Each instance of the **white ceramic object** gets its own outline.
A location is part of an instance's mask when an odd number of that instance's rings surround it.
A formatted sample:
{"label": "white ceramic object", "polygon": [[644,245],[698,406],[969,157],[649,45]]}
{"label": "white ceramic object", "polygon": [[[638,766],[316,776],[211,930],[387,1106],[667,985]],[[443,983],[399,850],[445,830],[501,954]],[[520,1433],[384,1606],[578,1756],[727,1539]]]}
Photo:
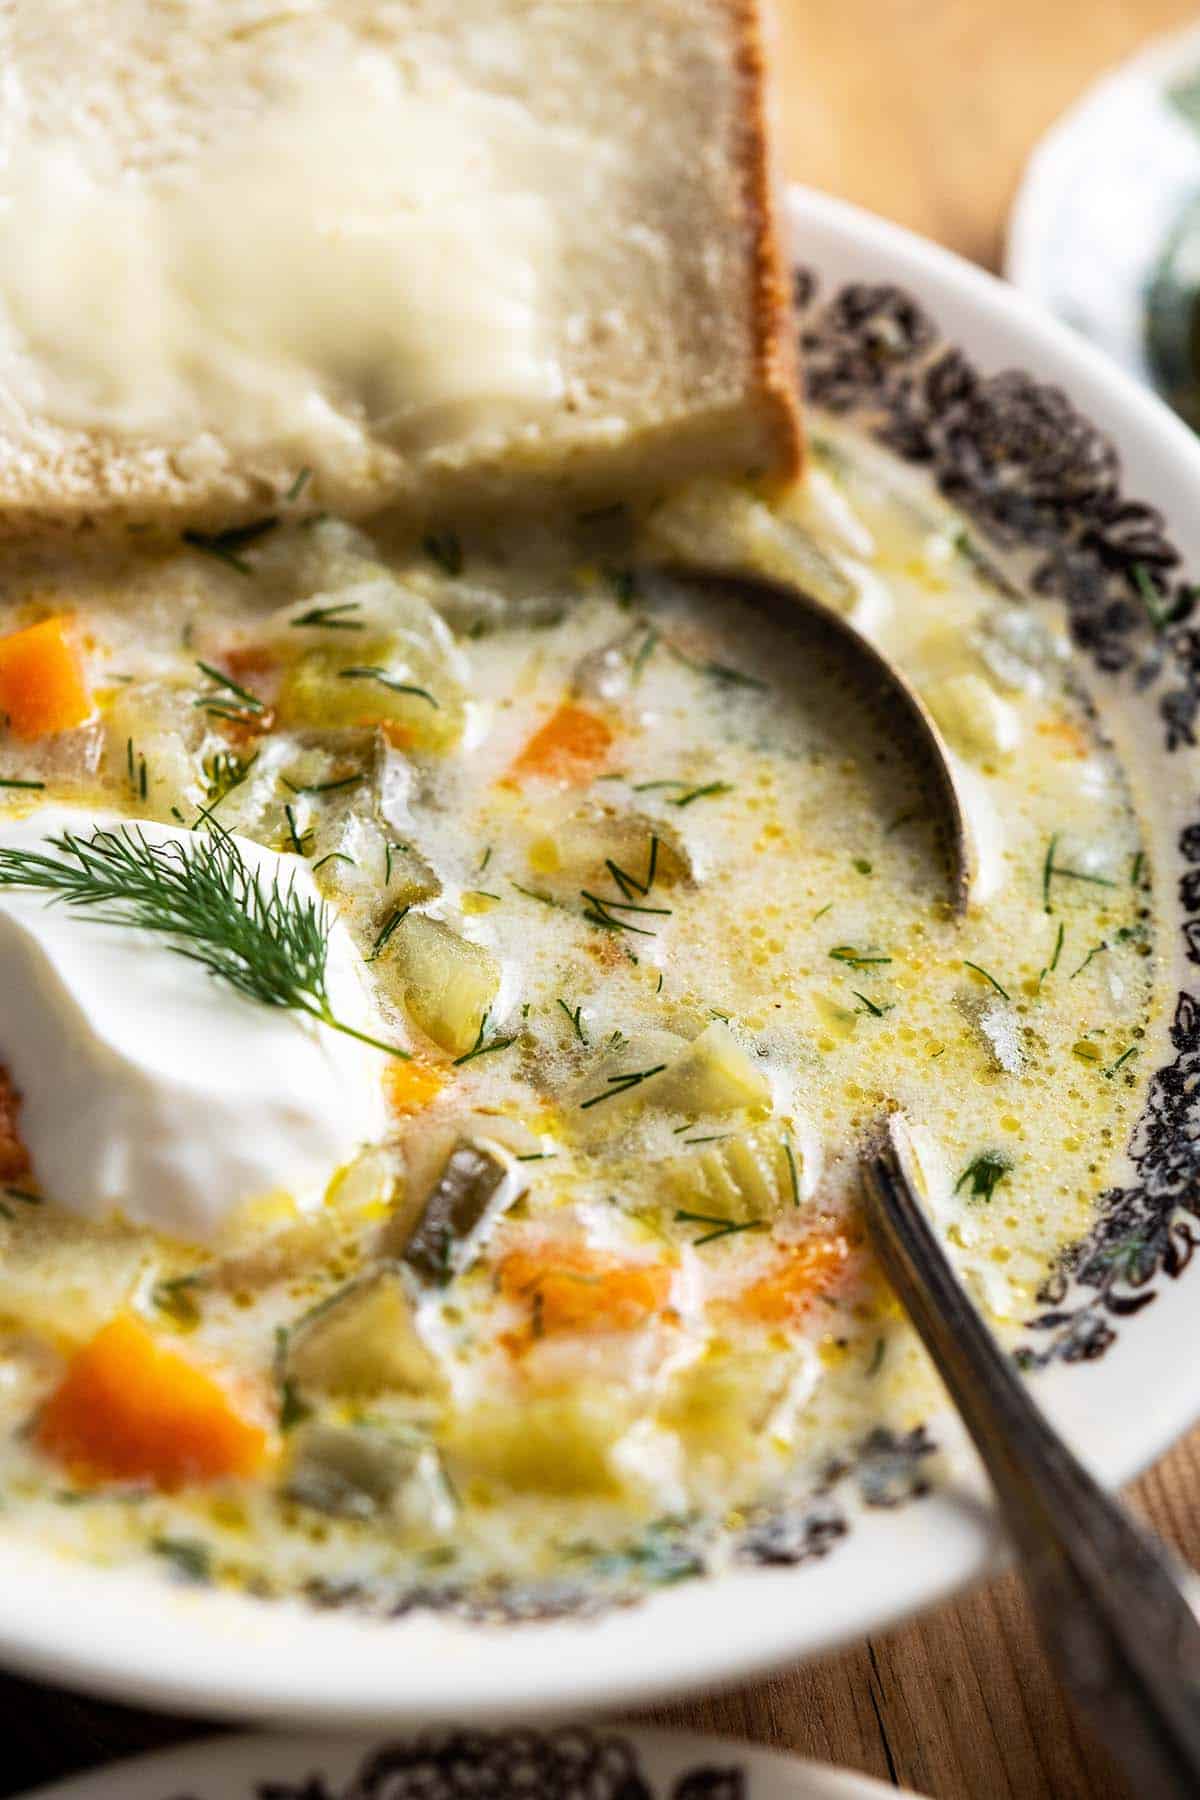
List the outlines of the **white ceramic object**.
{"label": "white ceramic object", "polygon": [[[511,1624],[469,1623],[447,1614],[417,1611],[389,1622],[287,1602],[266,1603],[164,1581],[160,1573],[102,1572],[0,1542],[0,1661],[23,1672],[130,1701],[222,1717],[287,1719],[307,1727],[388,1729],[436,1720],[488,1722],[610,1709],[739,1678],[828,1649],[942,1599],[997,1565],[1000,1540],[980,1475],[948,1419],[932,1422],[951,1468],[932,1496],[901,1508],[864,1510],[828,1555],[795,1568],[748,1568],[655,1591],[642,1605],[589,1618]],[[895,288],[912,297],[984,376],[1016,366],[1057,387],[1120,448],[1123,491],[1161,506],[1187,568],[1200,571],[1200,443],[1163,407],[1104,358],[1011,289],[936,247],[841,203],[797,192],[790,204],[798,258],[817,272],[825,296],[851,285],[846,317],[892,306],[872,344],[889,355],[913,310]],[[1081,1314],[1094,1352],[1114,1323],[1119,1333],[1099,1360],[1057,1360],[1036,1379],[1037,1396],[1092,1469],[1109,1484],[1129,1479],[1200,1416],[1200,1266],[1177,1281],[1187,1245],[1172,1238],[1151,1266],[1133,1269],[1143,1310],[1128,1321],[1105,1309]],[[1121,678],[1097,698],[1124,751],[1152,827],[1152,860],[1168,914],[1179,883],[1179,837],[1200,792],[1200,758],[1187,746],[1169,758],[1162,747],[1161,683]],[[1169,1043],[1170,1003],[1162,1031],[1143,1050],[1154,1066],[1168,1067],[1182,1175],[1199,1191],[1181,1093],[1190,1093],[1192,1047]],[[1188,986],[1187,948],[1200,949],[1180,911],[1163,929],[1167,981],[1175,992]],[[1050,410],[1041,455],[1054,457],[1063,423]],[[1162,1143],[1153,1138],[1155,1192],[1145,1206],[1161,1208]],[[870,387],[875,351],[854,365]],[[1016,454],[1038,434],[1016,430]],[[1065,1342],[1056,1326],[1035,1342]]]}
{"label": "white ceramic object", "polygon": [[902,1800],[898,1790],[852,1772],[837,1770],[728,1740],[615,1726],[583,1731],[439,1734],[405,1742],[261,1736],[216,1738],[110,1766],[26,1796],[23,1800],[180,1800],[261,1800],[267,1783],[274,1800],[389,1800],[419,1794],[422,1800],[454,1800],[475,1790],[468,1777],[492,1783],[477,1790],[494,1796],[519,1792],[523,1800],[561,1800],[586,1792],[592,1800]]}
{"label": "white ceramic object", "polygon": [[1146,287],[1186,206],[1200,193],[1200,118],[1190,122],[1169,98],[1175,85],[1200,81],[1200,26],[1158,41],[1096,82],[1045,134],[1029,160],[1009,222],[1005,272],[1012,282],[1101,347],[1141,381],[1153,381],[1144,342]]}

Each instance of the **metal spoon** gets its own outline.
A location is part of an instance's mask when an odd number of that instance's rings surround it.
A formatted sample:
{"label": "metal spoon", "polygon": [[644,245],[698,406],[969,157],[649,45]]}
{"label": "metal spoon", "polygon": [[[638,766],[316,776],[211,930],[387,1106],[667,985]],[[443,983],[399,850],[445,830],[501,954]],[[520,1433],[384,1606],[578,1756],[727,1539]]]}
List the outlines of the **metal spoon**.
{"label": "metal spoon", "polygon": [[838,610],[798,587],[740,574],[709,573],[673,567],[660,571],[674,581],[694,588],[719,600],[752,605],[777,617],[787,615],[789,628],[808,635],[818,654],[841,661],[853,687],[870,699],[880,717],[880,728],[905,751],[930,810],[930,815],[947,867],[950,906],[959,919],[967,910],[977,873],[977,853],[944,739],[921,698],[892,662]]}
{"label": "metal spoon", "polygon": [[939,1371],[988,1470],[1015,1545],[1044,1644],[1062,1681],[1133,1782],[1132,1791],[1148,1800],[1200,1795],[1200,1626],[1161,1554],[1098,1486],[1050,1426],[967,1298],[916,1199],[907,1133],[900,1114],[881,1125],[878,1143],[862,1164],[866,1218],[881,1265]]}

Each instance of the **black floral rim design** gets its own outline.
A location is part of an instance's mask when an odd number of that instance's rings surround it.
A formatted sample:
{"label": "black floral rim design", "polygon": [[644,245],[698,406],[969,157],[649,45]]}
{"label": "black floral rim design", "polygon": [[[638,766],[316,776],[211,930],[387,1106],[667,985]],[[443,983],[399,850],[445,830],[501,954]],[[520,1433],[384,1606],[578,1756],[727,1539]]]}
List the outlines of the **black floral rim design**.
{"label": "black floral rim design", "polygon": [[[650,1782],[634,1745],[625,1737],[577,1727],[548,1734],[526,1729],[497,1733],[456,1730],[426,1733],[417,1738],[371,1748],[347,1783],[333,1783],[318,1771],[297,1782],[265,1778],[254,1783],[255,1800],[488,1800],[641,1800],[745,1800],[749,1790],[746,1770],[738,1763],[698,1766],[675,1778],[669,1788]],[[163,1800],[202,1800],[202,1795],[175,1792]]]}
{"label": "black floral rim design", "polygon": [[[1196,745],[1200,711],[1200,624],[1196,620],[1197,591],[1179,576],[1181,559],[1156,508],[1123,495],[1119,456],[1111,441],[1079,413],[1063,392],[1017,370],[984,377],[959,350],[942,341],[933,322],[916,300],[892,284],[850,283],[821,305],[815,275],[804,269],[795,275],[802,360],[810,402],[859,424],[905,461],[924,467],[938,488],[998,550],[1029,555],[1032,591],[1064,602],[1074,643],[1107,676],[1123,676],[1137,691],[1153,688],[1166,753]],[[1138,1180],[1103,1192],[1092,1231],[1062,1255],[1038,1296],[1045,1310],[1027,1322],[1033,1338],[1016,1353],[1023,1368],[1096,1359],[1115,1341],[1117,1323],[1152,1303],[1160,1277],[1177,1278],[1190,1262],[1200,1234],[1200,1001],[1186,991],[1177,997],[1170,1035],[1176,1058],[1156,1072],[1129,1150]],[[1182,832],[1178,849],[1188,867],[1178,883],[1187,961],[1200,965],[1200,819]]]}

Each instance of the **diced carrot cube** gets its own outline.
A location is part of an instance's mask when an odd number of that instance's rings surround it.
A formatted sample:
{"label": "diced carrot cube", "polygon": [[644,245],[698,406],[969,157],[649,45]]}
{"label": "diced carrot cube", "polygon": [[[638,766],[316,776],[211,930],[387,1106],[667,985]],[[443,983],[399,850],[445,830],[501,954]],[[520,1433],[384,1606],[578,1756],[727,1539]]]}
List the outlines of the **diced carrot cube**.
{"label": "diced carrot cube", "polygon": [[0,716],[6,717],[11,731],[20,739],[29,740],[74,728],[92,715],[93,704],[79,651],[72,639],[67,618],[59,615],[0,639]]}
{"label": "diced carrot cube", "polygon": [[232,1397],[213,1376],[158,1342],[146,1327],[127,1314],[110,1321],[73,1357],[60,1383],[44,1407],[36,1427],[37,1445],[80,1479],[94,1481],[148,1480],[167,1492],[189,1483],[252,1474],[264,1460],[267,1433],[243,1414]]}
{"label": "diced carrot cube", "polygon": [[529,778],[553,780],[567,787],[587,781],[602,769],[613,741],[613,730],[601,716],[571,703],[563,703],[530,738],[512,765],[510,775],[518,781]]}
{"label": "diced carrot cube", "polygon": [[446,1076],[438,1067],[415,1060],[408,1061],[392,1060],[385,1071],[386,1092],[393,1111],[402,1115],[413,1114],[429,1106],[446,1084]]}
{"label": "diced carrot cube", "polygon": [[771,1271],[746,1287],[731,1302],[732,1309],[740,1315],[763,1324],[787,1324],[800,1316],[816,1296],[829,1290],[845,1271],[850,1255],[850,1247],[845,1238],[839,1235],[813,1235],[791,1248]]}
{"label": "diced carrot cube", "polygon": [[535,1251],[519,1249],[506,1255],[499,1272],[500,1291],[504,1296],[529,1306],[529,1325],[509,1347],[525,1349],[533,1339],[557,1333],[616,1331],[632,1331],[666,1311],[672,1279],[672,1269],[661,1264],[620,1262],[611,1257],[583,1249],[554,1246]]}

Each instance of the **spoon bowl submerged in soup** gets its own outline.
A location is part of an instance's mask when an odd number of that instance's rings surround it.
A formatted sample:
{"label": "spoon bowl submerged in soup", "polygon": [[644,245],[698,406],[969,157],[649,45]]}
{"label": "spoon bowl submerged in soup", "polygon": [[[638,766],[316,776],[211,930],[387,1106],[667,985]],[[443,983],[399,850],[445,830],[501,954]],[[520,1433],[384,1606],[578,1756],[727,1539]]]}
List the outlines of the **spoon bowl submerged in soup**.
{"label": "spoon bowl submerged in soup", "polygon": [[[981,559],[961,521],[849,432],[818,442],[805,484],[783,500],[706,482],[652,508],[413,542],[323,519],[219,539],[4,552],[0,760],[0,1306],[5,1332],[0,1461],[6,1528],[105,1561],[159,1556],[177,1572],[267,1592],[346,1593],[388,1607],[413,1594],[563,1586],[607,1595],[681,1577],[734,1550],[749,1519],[782,1507],[877,1426],[907,1431],[938,1403],[934,1379],[871,1262],[856,1213],[861,1134],[888,1103],[911,1118],[927,1204],[984,1314],[1001,1333],[1026,1317],[1058,1251],[1083,1235],[1143,1092],[1139,1053],[1159,999],[1150,876],[1123,769],[1077,685],[1060,622]],[[902,731],[794,619],[654,568],[668,562],[790,580],[846,613],[914,683],[949,745],[979,859],[969,911],[955,915],[931,807]],[[6,663],[20,663],[28,718],[3,701]]]}

